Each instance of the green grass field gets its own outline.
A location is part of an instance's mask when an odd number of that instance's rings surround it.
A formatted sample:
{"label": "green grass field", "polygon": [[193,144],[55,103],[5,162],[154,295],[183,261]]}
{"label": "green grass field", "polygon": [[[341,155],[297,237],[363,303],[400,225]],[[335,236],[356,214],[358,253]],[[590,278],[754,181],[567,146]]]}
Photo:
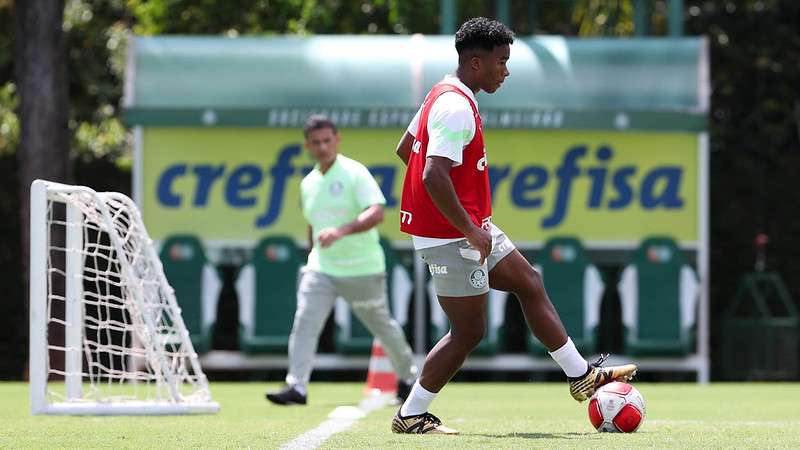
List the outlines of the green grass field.
{"label": "green grass field", "polygon": [[[569,397],[565,383],[453,383],[445,388],[433,405],[432,411],[448,425],[462,431],[460,436],[393,435],[388,429],[396,407],[386,407],[373,412],[347,430],[330,437],[320,448],[450,448],[463,450],[473,448],[737,448],[788,448],[800,446],[800,383],[761,384],[755,383],[717,384],[703,387],[692,384],[636,384],[647,401],[647,416],[640,430],[632,435],[601,434],[594,431],[588,420],[585,404],[578,404]],[[27,385],[22,383],[0,383],[0,448],[276,448],[325,421],[329,412],[339,405],[357,405],[362,395],[363,383],[315,383],[311,385],[309,406],[284,408],[267,404],[262,393],[278,385],[265,383],[213,383],[211,392],[222,408],[220,414],[205,416],[137,417],[81,417],[29,416]]]}

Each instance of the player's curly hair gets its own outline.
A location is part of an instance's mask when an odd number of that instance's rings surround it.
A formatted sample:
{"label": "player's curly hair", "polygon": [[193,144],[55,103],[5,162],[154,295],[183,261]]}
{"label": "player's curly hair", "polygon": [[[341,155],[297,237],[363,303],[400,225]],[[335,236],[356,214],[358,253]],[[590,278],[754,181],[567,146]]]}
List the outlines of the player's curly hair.
{"label": "player's curly hair", "polygon": [[485,50],[492,51],[494,47],[513,43],[514,37],[514,32],[504,24],[496,20],[483,17],[477,17],[469,20],[462,24],[455,35],[455,46],[459,56],[465,50],[469,49],[480,48]]}

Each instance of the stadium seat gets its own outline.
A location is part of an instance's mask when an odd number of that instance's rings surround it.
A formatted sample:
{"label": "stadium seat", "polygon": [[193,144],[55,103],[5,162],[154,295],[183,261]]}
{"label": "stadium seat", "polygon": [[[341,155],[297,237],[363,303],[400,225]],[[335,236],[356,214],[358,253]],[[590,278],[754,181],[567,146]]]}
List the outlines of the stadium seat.
{"label": "stadium seat", "polygon": [[625,352],[631,355],[686,355],[692,350],[694,343],[694,330],[698,292],[698,281],[692,268],[685,263],[682,253],[673,239],[666,237],[651,237],[642,242],[633,255],[631,262],[623,271],[618,286],[621,302],[623,324],[625,328]]}
{"label": "stadium seat", "polygon": [[[336,324],[335,343],[337,352],[345,354],[369,354],[372,346],[373,336],[352,312],[350,307],[343,298],[337,298],[334,315]],[[397,261],[395,252],[390,241],[381,236],[380,242],[383,249],[386,263],[388,299],[392,315],[403,328],[407,322],[407,318],[409,299],[412,289],[411,280],[405,267]]]}
{"label": "stadium seat", "polygon": [[249,353],[283,353],[287,351],[289,338],[296,308],[296,293],[299,271],[301,264],[298,248],[291,237],[273,236],[262,239],[256,246],[248,263],[242,269],[236,281],[236,289],[239,301],[239,346],[242,351]]}
{"label": "stadium seat", "polygon": [[174,290],[177,301],[181,309],[181,314],[196,353],[204,353],[211,349],[214,325],[216,320],[218,299],[222,285],[219,275],[213,265],[208,262],[202,245],[198,238],[192,235],[175,235],[165,239],[160,252],[160,257],[166,277]]}
{"label": "stadium seat", "polygon": [[[582,244],[577,238],[567,237],[556,237],[549,240],[539,255],[536,269],[541,275],[546,289],[569,335],[580,352],[589,355],[595,351],[602,296],[605,287],[599,271],[589,260]],[[532,333],[528,333],[527,345],[530,353],[543,356],[548,350],[534,337]]]}
{"label": "stadium seat", "polygon": [[[504,338],[503,326],[505,321],[505,307],[508,293],[490,289],[487,305],[488,327],[487,334],[472,354],[489,356],[497,354],[501,348]],[[438,302],[433,282],[430,279],[427,286],[430,306],[431,328],[431,344],[438,342],[445,334],[449,332],[450,326],[449,321],[445,313]]]}

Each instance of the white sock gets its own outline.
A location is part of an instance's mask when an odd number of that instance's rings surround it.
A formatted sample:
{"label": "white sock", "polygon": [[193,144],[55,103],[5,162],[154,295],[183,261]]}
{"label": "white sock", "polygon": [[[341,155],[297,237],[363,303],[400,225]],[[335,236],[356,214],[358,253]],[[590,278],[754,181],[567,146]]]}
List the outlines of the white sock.
{"label": "white sock", "polygon": [[306,386],[307,385],[301,384],[294,384],[292,387],[302,395],[305,396],[307,391]]}
{"label": "white sock", "polygon": [[430,405],[438,393],[432,393],[421,386],[418,379],[414,384],[408,397],[400,409],[400,415],[406,417],[421,414],[427,412]]}
{"label": "white sock", "polygon": [[553,359],[557,362],[567,376],[573,378],[582,376],[587,372],[588,364],[586,361],[577,350],[572,340],[568,337],[567,341],[561,348],[549,353]]}

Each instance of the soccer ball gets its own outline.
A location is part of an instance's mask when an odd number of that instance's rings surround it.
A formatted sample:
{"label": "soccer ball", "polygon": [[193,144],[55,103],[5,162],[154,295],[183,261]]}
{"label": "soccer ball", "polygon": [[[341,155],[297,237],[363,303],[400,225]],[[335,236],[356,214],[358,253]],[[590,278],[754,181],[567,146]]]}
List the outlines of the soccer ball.
{"label": "soccer ball", "polygon": [[599,388],[590,400],[588,410],[590,422],[599,432],[619,432],[628,433],[635,432],[644,420],[645,412],[645,402],[638,390],[629,384],[622,382],[612,382]]}

